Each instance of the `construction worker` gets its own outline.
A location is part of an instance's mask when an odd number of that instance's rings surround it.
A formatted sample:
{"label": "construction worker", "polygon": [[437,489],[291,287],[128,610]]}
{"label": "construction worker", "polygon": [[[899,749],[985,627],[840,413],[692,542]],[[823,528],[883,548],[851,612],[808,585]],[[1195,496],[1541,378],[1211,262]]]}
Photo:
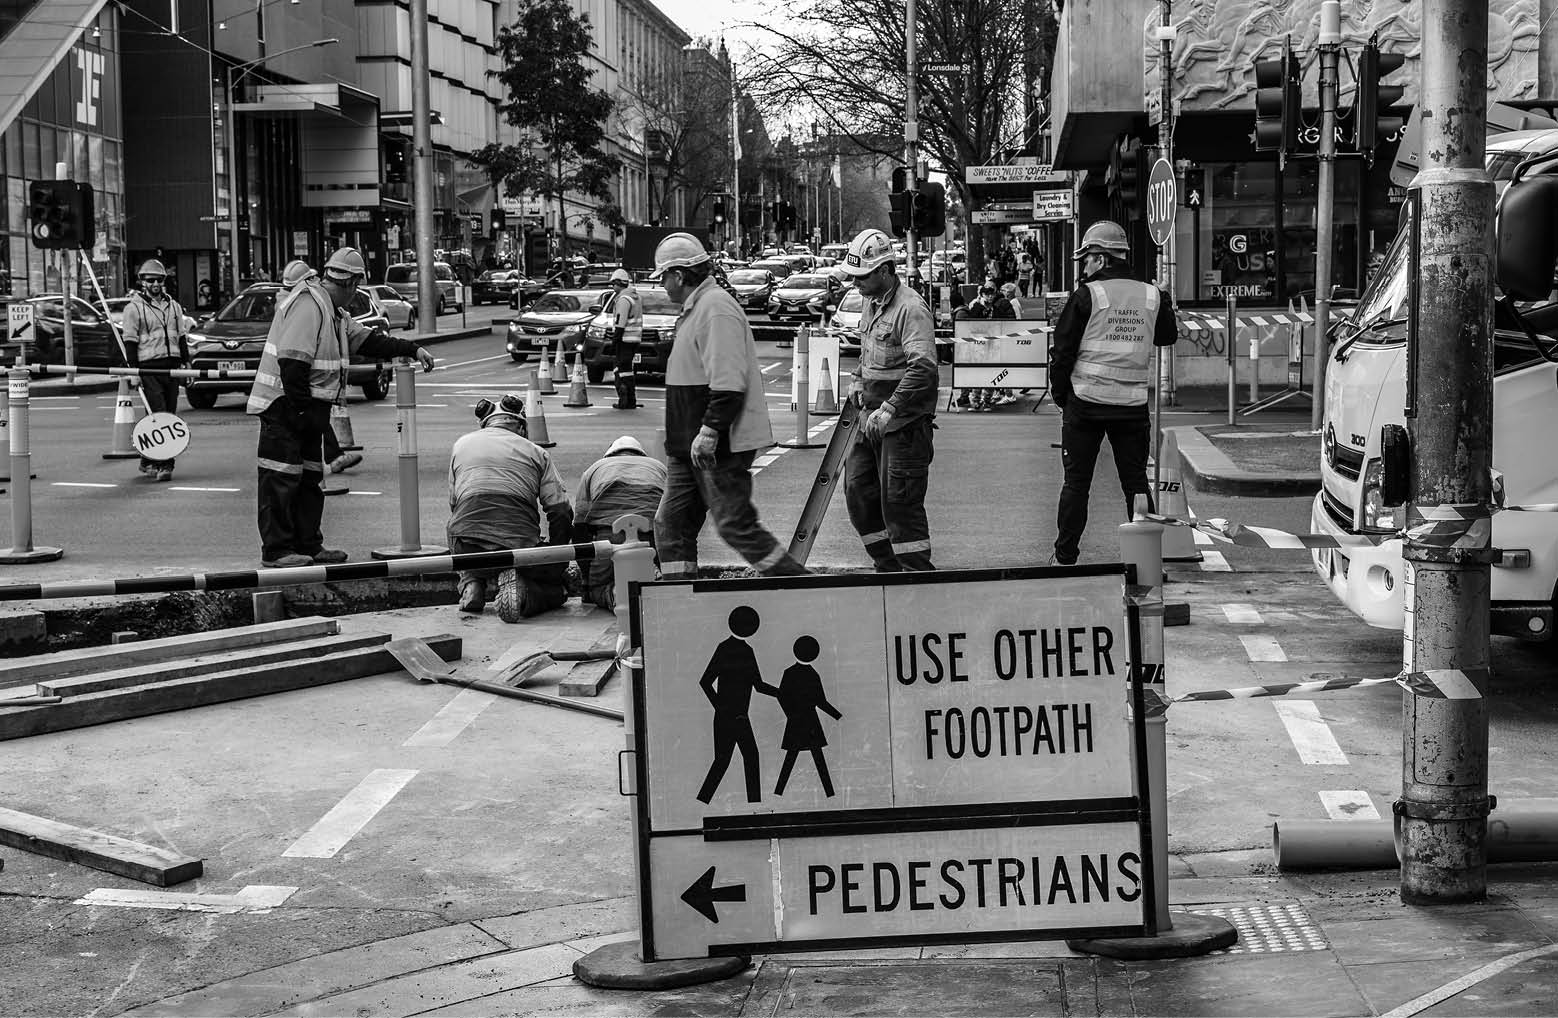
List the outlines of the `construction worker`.
{"label": "construction worker", "polygon": [[758,450],[771,446],[773,439],[753,334],[741,305],[711,277],[712,261],[700,240],[681,231],[662,238],[655,251],[655,276],[662,280],[670,300],[682,305],[666,375],[666,415],[667,487],[655,518],[655,537],[664,578],[692,578],[697,574],[697,538],[707,515],[712,514],[720,536],[761,574],[794,575],[807,573],[761,523],[753,502],[751,466]]}
{"label": "construction worker", "polygon": [[613,409],[625,410],[637,408],[636,391],[636,368],[635,359],[641,349],[643,312],[641,297],[633,286],[631,277],[626,270],[619,268],[611,274],[610,283],[616,292],[613,304],[613,352],[615,360],[614,380],[617,399]]}
{"label": "construction worker", "polygon": [[[623,515],[638,514],[653,520],[667,485],[667,467],[649,456],[634,437],[624,435],[612,442],[603,457],[586,468],[579,482],[575,505],[573,541],[614,540],[613,523]],[[590,563],[586,572],[583,595],[586,600],[609,611],[616,607],[614,569],[610,558],[597,558]]]}
{"label": "construction worker", "polygon": [[1134,495],[1146,495],[1149,509],[1153,506],[1146,471],[1151,435],[1148,388],[1153,346],[1171,346],[1178,336],[1172,304],[1156,286],[1131,278],[1127,234],[1117,223],[1102,220],[1089,227],[1074,254],[1083,284],[1072,292],[1055,326],[1050,364],[1050,381],[1055,402],[1063,410],[1061,442],[1064,470],[1052,564],[1074,565],[1087,521],[1090,486],[1102,439],[1109,440],[1130,519]]}
{"label": "construction worker", "polygon": [[891,239],[880,230],[866,229],[853,239],[841,264],[866,299],[859,326],[862,347],[848,397],[860,408],[863,424],[846,462],[845,496],[850,518],[878,572],[932,570],[931,545],[925,506],[929,467],[933,457],[932,431],[939,377],[932,316],[923,298],[898,278]]}
{"label": "construction worker", "polygon": [[[451,515],[447,528],[448,544],[454,553],[510,550],[562,544],[571,541],[573,512],[559,474],[546,450],[528,440],[523,397],[509,393],[496,403],[483,397],[473,409],[481,427],[457,439],[452,449],[449,473],[449,500]],[[492,578],[497,577],[496,607],[501,621],[512,623],[562,605],[566,600],[566,563],[459,573],[460,610],[479,614],[484,608]],[[547,516],[548,541],[540,540],[540,512]]]}
{"label": "construction worker", "polygon": [[343,551],[323,548],[322,525],[323,432],[330,428],[330,408],[343,395],[351,353],[359,352],[378,357],[415,357],[426,372],[435,366],[432,355],[411,342],[368,330],[344,310],[366,274],[365,262],[355,249],[342,247],[333,253],[320,276],[293,270],[304,277],[278,303],[248,402],[246,412],[259,416],[257,518],[262,547],[262,564],[267,567],[288,567],[345,562],[349,556]]}
{"label": "construction worker", "polygon": [[[128,366],[163,371],[187,366],[189,362],[187,331],[183,309],[166,291],[166,269],[158,259],[147,259],[137,272],[142,289],[133,292],[123,314],[122,332]],[[146,374],[138,377],[150,413],[176,413],[179,385],[177,378],[164,374]],[[174,460],[154,460],[141,456],[139,472],[160,483],[172,480]]]}
{"label": "construction worker", "polygon": [[[349,453],[342,450],[332,422],[332,426],[325,429],[323,435],[323,462],[328,466],[331,473],[340,473],[360,464],[363,459],[362,454],[354,451]],[[304,281],[317,275],[314,270],[301,260],[293,260],[286,265],[283,271],[281,281],[283,290],[290,292]],[[345,395],[343,391],[339,405],[345,406]]]}

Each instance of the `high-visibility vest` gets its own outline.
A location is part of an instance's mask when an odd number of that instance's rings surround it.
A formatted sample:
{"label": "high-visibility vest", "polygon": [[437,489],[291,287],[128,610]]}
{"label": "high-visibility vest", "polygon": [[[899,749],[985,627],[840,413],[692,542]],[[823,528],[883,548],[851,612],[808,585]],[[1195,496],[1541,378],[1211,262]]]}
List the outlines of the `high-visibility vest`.
{"label": "high-visibility vest", "polygon": [[616,295],[614,307],[614,328],[624,328],[623,341],[629,344],[641,344],[643,319],[641,295],[630,285]]}
{"label": "high-visibility vest", "polygon": [[161,358],[177,358],[181,356],[180,339],[185,333],[182,308],[175,299],[166,296],[162,302],[153,302],[140,292],[135,292],[125,310],[123,329],[126,341],[137,343],[137,358],[143,362]]}
{"label": "high-visibility vest", "polygon": [[[317,283],[311,280],[300,285],[280,301],[270,328],[246,409],[251,414],[261,413],[275,402],[284,392],[279,372],[279,360],[284,358],[310,363],[310,398],[330,403],[336,402],[344,391],[345,368],[350,359],[342,318],[336,312],[333,304]],[[298,301],[312,302],[313,308],[300,308],[289,314]]]}
{"label": "high-visibility vest", "polygon": [[1155,325],[1162,294],[1154,285],[1129,279],[1110,279],[1087,283],[1093,307],[1081,337],[1071,379],[1073,392],[1076,396],[1094,403],[1129,406],[1145,404]]}

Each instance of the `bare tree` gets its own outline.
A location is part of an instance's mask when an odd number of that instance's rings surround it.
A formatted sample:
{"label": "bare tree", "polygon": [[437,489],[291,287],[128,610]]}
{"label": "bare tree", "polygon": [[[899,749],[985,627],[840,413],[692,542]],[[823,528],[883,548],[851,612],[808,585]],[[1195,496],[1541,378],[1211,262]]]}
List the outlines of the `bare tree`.
{"label": "bare tree", "polygon": [[623,120],[643,129],[650,161],[660,167],[659,174],[649,174],[650,204],[663,218],[670,208],[672,196],[681,189],[687,196],[686,216],[692,220],[707,200],[728,188],[730,161],[730,84],[713,58],[700,55],[698,59],[687,61],[683,72],[656,77],[627,87],[618,102]]}

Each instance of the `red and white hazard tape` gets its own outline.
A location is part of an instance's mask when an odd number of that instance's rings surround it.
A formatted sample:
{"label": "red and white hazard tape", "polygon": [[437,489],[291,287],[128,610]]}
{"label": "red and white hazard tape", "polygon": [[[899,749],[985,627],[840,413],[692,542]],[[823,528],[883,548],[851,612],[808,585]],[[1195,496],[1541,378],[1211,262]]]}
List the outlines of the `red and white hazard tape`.
{"label": "red and white hazard tape", "polygon": [[[1257,326],[1264,327],[1279,325],[1311,324],[1315,321],[1312,315],[1302,312],[1271,312],[1272,313],[1235,315],[1235,327]],[[1181,323],[1187,331],[1227,331],[1227,317],[1207,313],[1180,312]]]}
{"label": "red and white hazard tape", "polygon": [[1230,689],[1198,691],[1174,697],[1173,702],[1196,702],[1282,696],[1291,694],[1328,691],[1397,682],[1400,678],[1395,676],[1362,679],[1348,677],[1309,681],[1262,685]]}
{"label": "red and white hazard tape", "polygon": [[1347,677],[1193,692],[1173,697],[1170,702],[1200,702],[1280,696],[1337,690],[1393,683],[1419,697],[1462,700],[1482,698],[1479,682],[1484,685],[1490,673],[1488,669],[1457,670],[1449,669],[1431,669],[1418,672],[1403,672],[1390,677],[1360,678]]}
{"label": "red and white hazard tape", "polygon": [[1249,547],[1305,550],[1319,548],[1364,547],[1376,545],[1399,535],[1393,534],[1371,535],[1347,535],[1339,538],[1320,534],[1296,534],[1266,527],[1244,525],[1217,518],[1185,520],[1158,514],[1143,513],[1142,518],[1165,525],[1190,527],[1224,543]]}

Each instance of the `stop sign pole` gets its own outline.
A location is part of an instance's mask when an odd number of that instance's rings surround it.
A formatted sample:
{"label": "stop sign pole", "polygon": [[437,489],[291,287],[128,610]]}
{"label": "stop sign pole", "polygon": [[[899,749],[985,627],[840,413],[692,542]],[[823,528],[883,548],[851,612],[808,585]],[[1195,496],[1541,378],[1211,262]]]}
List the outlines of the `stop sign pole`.
{"label": "stop sign pole", "polygon": [[[1173,242],[1177,205],[1177,188],[1173,167],[1167,158],[1158,158],[1150,171],[1146,194],[1148,231],[1152,240],[1163,252],[1165,299],[1173,302]],[[1152,416],[1153,480],[1154,509],[1161,475],[1161,444],[1160,407],[1164,386],[1172,384],[1172,379],[1164,380],[1162,348],[1154,345],[1154,371],[1157,382],[1155,386]]]}

